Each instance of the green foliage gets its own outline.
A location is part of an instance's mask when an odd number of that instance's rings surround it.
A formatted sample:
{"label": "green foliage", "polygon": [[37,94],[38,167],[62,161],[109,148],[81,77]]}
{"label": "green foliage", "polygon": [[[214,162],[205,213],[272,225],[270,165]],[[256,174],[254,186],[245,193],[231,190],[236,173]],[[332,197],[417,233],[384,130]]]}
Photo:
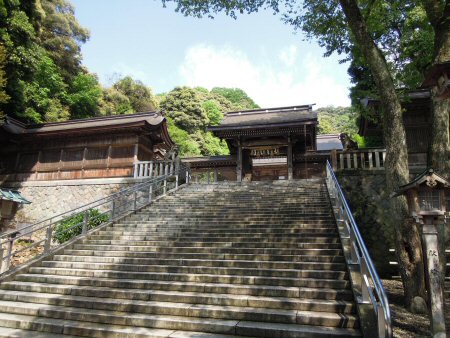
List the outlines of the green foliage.
{"label": "green foliage", "polygon": [[104,88],[102,95],[103,96],[99,107],[101,115],[111,115],[130,114],[134,112],[129,99],[127,96],[113,88]]}
{"label": "green foliage", "polygon": [[96,77],[91,74],[80,73],[76,76],[71,84],[68,99],[69,104],[72,114],[72,118],[82,118],[94,116],[99,113],[99,102],[102,96],[102,90]]}
{"label": "green foliage", "polygon": [[[192,88],[186,87],[177,87],[169,93],[157,96],[161,97],[160,106],[164,110],[169,121],[169,132],[173,140],[178,144],[180,155],[184,156],[207,155],[225,155],[230,153],[226,142],[217,138],[211,133],[206,131],[207,125],[218,125],[223,118],[223,113],[228,111],[241,110],[243,106],[237,105],[245,103],[251,105],[244,108],[246,109],[253,108],[254,104],[248,102],[253,102],[242,90],[222,88],[213,92],[201,87]],[[237,104],[232,102],[220,93],[234,93]],[[240,100],[238,97],[243,98],[249,98]]]}
{"label": "green foliage", "polygon": [[25,120],[35,123],[63,121],[69,119],[70,116],[67,109],[63,109],[63,103],[67,98],[66,86],[61,75],[59,74],[58,69],[51,59],[47,56],[43,56],[37,66],[34,75],[33,81],[29,82],[21,81],[23,88],[23,101],[26,108],[22,117],[21,113],[17,113]]}
{"label": "green foliage", "polygon": [[6,73],[4,69],[6,64],[6,51],[3,45],[1,43],[0,46],[0,120],[4,115],[1,109],[2,105],[7,103],[9,99],[9,97],[5,90],[6,84],[7,84]]}
{"label": "green foliage", "polygon": [[362,149],[365,148],[383,148],[384,146],[383,141],[381,136],[368,136],[364,137],[357,134],[356,134],[352,136],[352,139],[358,144],[358,148]]}
{"label": "green foliage", "polygon": [[353,138],[353,136],[357,134],[358,130],[356,122],[357,122],[357,117],[358,115],[356,111],[350,107],[337,107],[329,106],[324,108],[320,108],[317,110],[319,123],[318,130],[319,134],[335,134],[346,133]]}
{"label": "green foliage", "polygon": [[129,99],[132,109],[136,112],[141,112],[152,111],[156,109],[158,105],[152,93],[150,88],[146,87],[141,81],[133,79],[129,76],[122,78],[113,85],[114,89],[118,91],[124,95]]}
{"label": "green foliage", "polygon": [[[84,215],[85,214],[81,213],[67,218],[58,223],[54,231],[54,239],[60,244],[65,242],[76,236],[80,235],[82,232],[82,224],[84,220]],[[92,229],[109,220],[108,214],[102,214],[96,209],[88,209],[88,215],[89,221],[87,226],[87,230]]]}
{"label": "green foliage", "polygon": [[41,0],[42,8],[45,14],[42,20],[39,38],[40,45],[44,48],[58,67],[65,80],[69,82],[82,71],[81,60],[82,59],[80,45],[88,40],[89,36],[89,31],[81,26],[76,20],[74,8],[72,4],[65,0]]}
{"label": "green foliage", "polygon": [[209,123],[208,117],[204,109],[203,109],[201,100],[195,89],[187,87],[177,87],[167,94],[160,105],[161,109],[165,111],[167,116],[171,118],[178,127],[190,133],[194,133],[197,130],[204,129]]}
{"label": "green foliage", "polygon": [[232,88],[214,87],[211,91],[212,94],[217,94],[229,100],[235,106],[236,110],[247,110],[251,109],[260,108],[244,91],[238,88]]}
{"label": "green foliage", "polygon": [[205,111],[207,116],[209,120],[209,125],[214,126],[218,125],[223,118],[224,116],[221,110],[220,105],[216,102],[212,100],[207,100],[209,101],[203,102],[202,106]]}
{"label": "green foliage", "polygon": [[168,130],[171,138],[178,146],[179,154],[183,156],[196,156],[201,155],[201,151],[199,145],[191,136],[188,132],[176,126],[173,120],[169,117],[167,117],[168,126]]}

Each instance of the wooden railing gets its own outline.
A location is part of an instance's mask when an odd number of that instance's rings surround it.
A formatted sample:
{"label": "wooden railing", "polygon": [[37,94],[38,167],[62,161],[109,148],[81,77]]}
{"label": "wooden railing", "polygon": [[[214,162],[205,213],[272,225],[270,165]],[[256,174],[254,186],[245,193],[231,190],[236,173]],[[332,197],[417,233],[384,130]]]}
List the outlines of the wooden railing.
{"label": "wooden railing", "polygon": [[383,170],[386,168],[384,166],[386,154],[386,149],[362,149],[360,150],[332,151],[331,158],[334,170],[338,171],[343,170]]}
{"label": "wooden railing", "polygon": [[135,178],[148,178],[157,177],[165,175],[172,175],[177,170],[176,166],[176,161],[171,160],[169,161],[141,161],[134,163],[134,167],[133,176]]}

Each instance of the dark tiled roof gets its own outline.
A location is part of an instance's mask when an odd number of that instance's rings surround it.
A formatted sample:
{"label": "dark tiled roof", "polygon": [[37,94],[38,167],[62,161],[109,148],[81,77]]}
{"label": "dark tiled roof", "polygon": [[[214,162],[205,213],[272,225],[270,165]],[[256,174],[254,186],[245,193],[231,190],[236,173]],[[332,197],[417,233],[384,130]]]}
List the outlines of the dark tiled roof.
{"label": "dark tiled roof", "polygon": [[30,204],[31,202],[26,199],[21,195],[19,191],[4,188],[0,188],[0,200],[6,200],[11,201],[22,204]]}
{"label": "dark tiled roof", "polygon": [[342,150],[343,148],[342,142],[341,142],[339,134],[324,134],[322,135],[317,135],[316,139],[317,143],[317,151],[335,150]]}
{"label": "dark tiled roof", "polygon": [[227,113],[223,120],[221,122],[219,126],[209,127],[210,130],[216,130],[227,129],[235,127],[265,127],[269,125],[276,125],[295,124],[311,120],[317,120],[317,113],[312,112],[312,105],[305,105],[301,106],[296,106],[276,108],[250,110]]}
{"label": "dark tiled roof", "polygon": [[62,122],[49,123],[37,125],[26,125],[12,118],[8,117],[2,127],[13,134],[36,134],[50,132],[73,131],[82,129],[104,127],[119,127],[128,124],[143,122],[156,126],[160,124],[165,119],[160,112],[146,112],[148,113],[143,113],[124,115],[118,115],[92,118],[73,120]]}

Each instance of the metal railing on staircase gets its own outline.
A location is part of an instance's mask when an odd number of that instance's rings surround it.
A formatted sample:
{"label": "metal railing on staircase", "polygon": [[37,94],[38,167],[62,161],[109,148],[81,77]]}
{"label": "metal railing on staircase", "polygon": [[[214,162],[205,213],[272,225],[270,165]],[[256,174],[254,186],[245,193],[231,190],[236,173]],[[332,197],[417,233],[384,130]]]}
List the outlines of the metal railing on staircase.
{"label": "metal railing on staircase", "polygon": [[40,256],[49,254],[59,249],[64,243],[73,238],[84,236],[90,231],[106,224],[110,224],[115,221],[146,206],[170,192],[177,190],[183,184],[190,182],[190,169],[182,163],[176,163],[171,170],[162,175],[134,185],[109,196],[84,205],[77,208],[57,215],[22,228],[18,230],[11,231],[0,234],[0,275],[6,273],[19,265],[24,264]]}
{"label": "metal railing on staircase", "polygon": [[387,296],[364,242],[339,183],[329,162],[327,160],[326,169],[327,177],[326,181],[328,190],[340,231],[341,238],[343,243],[347,242],[349,246],[349,253],[346,258],[349,265],[352,267],[359,277],[359,285],[355,285],[355,281],[351,281],[360,294],[357,298],[358,303],[367,305],[373,308],[373,314],[377,321],[378,338],[387,338],[392,337],[392,330],[391,315]]}

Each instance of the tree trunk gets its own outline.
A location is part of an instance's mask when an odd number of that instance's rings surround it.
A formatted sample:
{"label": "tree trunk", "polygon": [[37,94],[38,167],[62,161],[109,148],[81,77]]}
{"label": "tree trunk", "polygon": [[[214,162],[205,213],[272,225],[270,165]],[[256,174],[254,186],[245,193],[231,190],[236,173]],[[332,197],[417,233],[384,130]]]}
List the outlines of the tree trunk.
{"label": "tree trunk", "polygon": [[[450,180],[450,149],[449,112],[450,104],[448,99],[442,99],[437,96],[437,86],[431,89],[432,109],[432,128],[431,137],[428,154],[428,166],[433,168],[441,175]],[[450,61],[450,2],[447,0],[444,7],[439,0],[423,0],[427,15],[434,31],[433,65],[437,65]],[[439,254],[441,274],[441,284],[443,290],[445,286],[446,259],[445,250],[446,236],[445,225],[440,225],[438,238],[439,244]]]}
{"label": "tree trunk", "polygon": [[[449,118],[449,114],[448,110],[450,106],[448,99],[442,100],[436,95],[437,87],[432,88],[432,134],[428,156],[428,165],[432,167],[448,179],[450,179],[450,163],[449,159],[450,153]],[[441,5],[441,1],[437,0],[424,0],[423,2],[430,22],[434,30],[434,39],[433,66],[450,61],[450,2],[446,1],[445,7]]]}
{"label": "tree trunk", "polygon": [[437,171],[441,175],[450,180],[450,163],[449,126],[449,100],[443,100],[436,97],[436,91],[432,90],[432,126],[431,139],[428,158],[428,165]]}
{"label": "tree trunk", "polygon": [[[409,182],[408,158],[406,144],[406,139],[402,116],[401,105],[386,60],[369,33],[364,19],[355,0],[339,0],[351,31],[371,71],[381,98],[382,111],[383,136],[386,148],[386,155],[385,168],[387,189],[388,193],[396,191],[398,187]],[[419,296],[426,300],[426,289],[424,273],[423,255],[419,230],[415,224],[408,219],[408,209],[405,197],[392,198],[390,207],[391,223],[395,230],[395,243],[407,306],[410,307],[414,297]]]}

